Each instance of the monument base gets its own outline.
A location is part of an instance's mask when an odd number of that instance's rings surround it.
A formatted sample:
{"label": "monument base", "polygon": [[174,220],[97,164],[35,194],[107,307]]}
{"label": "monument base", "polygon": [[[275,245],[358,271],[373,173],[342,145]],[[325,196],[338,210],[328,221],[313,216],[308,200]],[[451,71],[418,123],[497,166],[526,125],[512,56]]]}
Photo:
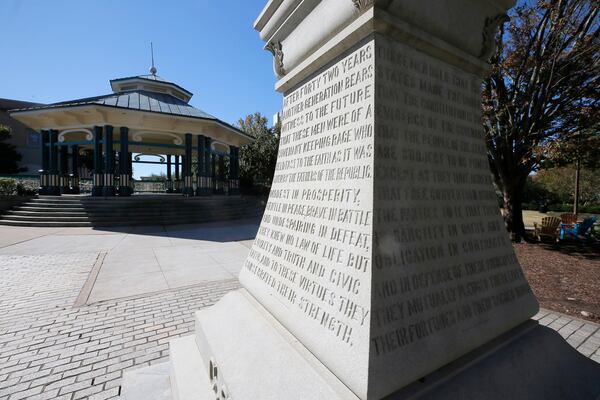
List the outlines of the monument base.
{"label": "monument base", "polygon": [[[311,353],[280,324],[245,290],[241,289],[228,294],[212,307],[196,312],[196,335],[170,341],[170,382],[171,398],[181,400],[329,399],[359,399]],[[390,400],[409,399],[545,399],[600,399],[600,365],[578,353],[557,332],[529,321],[386,398]],[[154,375],[153,366],[125,373],[122,394],[124,399],[165,399],[166,390],[162,388],[149,396],[145,377]],[[163,373],[162,380],[167,379],[167,373]],[[155,374],[155,384],[160,381]]]}
{"label": "monument base", "polygon": [[387,397],[386,400],[414,399],[424,400],[443,399],[511,399],[515,400],[536,399],[543,400],[578,399],[589,399],[600,400],[600,364],[584,356],[568,344],[555,330],[539,325],[536,321],[530,320],[414,383]]}

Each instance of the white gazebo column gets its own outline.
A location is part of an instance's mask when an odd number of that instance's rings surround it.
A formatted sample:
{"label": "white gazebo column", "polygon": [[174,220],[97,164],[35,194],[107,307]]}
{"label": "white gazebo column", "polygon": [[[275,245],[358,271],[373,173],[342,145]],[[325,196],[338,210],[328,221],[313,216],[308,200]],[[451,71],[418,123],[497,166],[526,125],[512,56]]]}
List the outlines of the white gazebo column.
{"label": "white gazebo column", "polygon": [[93,135],[94,147],[93,151],[94,157],[93,155],[94,164],[93,179],[92,196],[103,196],[103,175],[102,170],[103,170],[102,147],[102,133],[103,135],[102,127],[98,126],[95,126]]}

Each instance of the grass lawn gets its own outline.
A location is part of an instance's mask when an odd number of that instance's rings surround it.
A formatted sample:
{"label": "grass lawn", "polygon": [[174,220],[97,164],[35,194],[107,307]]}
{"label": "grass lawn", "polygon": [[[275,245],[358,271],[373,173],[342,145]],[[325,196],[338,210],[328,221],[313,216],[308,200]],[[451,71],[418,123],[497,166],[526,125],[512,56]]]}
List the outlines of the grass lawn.
{"label": "grass lawn", "polygon": [[[523,218],[525,227],[529,228],[533,228],[534,222],[541,223],[541,218],[549,216],[555,216],[560,218],[560,215],[565,212],[555,212],[549,211],[548,213],[544,214],[537,211],[525,210],[523,212]],[[600,215],[592,214],[580,213],[578,215],[578,219],[584,219],[593,215],[596,215],[600,220]]]}

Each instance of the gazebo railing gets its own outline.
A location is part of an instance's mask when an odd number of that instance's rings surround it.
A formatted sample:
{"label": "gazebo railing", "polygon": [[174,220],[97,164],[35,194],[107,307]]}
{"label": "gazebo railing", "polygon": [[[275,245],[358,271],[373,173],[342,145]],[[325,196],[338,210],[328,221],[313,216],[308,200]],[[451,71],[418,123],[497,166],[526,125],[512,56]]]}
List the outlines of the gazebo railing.
{"label": "gazebo railing", "polygon": [[[164,180],[131,180],[130,183],[134,193],[166,193],[169,188],[173,192],[180,192],[183,186],[183,180],[177,180],[168,181]],[[79,187],[79,193],[84,194],[88,194],[92,192],[93,184],[93,179],[86,177],[74,176],[70,175],[64,178],[67,186],[71,188]],[[212,192],[215,194],[227,194],[233,189],[239,189],[239,181],[235,181],[227,179],[221,180],[217,177],[212,177],[211,182]],[[4,175],[0,174],[0,178],[8,178],[13,179],[25,187],[29,189],[37,191],[41,183],[39,175]],[[119,176],[114,176],[114,185],[116,189],[120,187]],[[194,180],[194,191],[196,188],[196,180]]]}
{"label": "gazebo railing", "polygon": [[167,189],[167,182],[164,180],[133,180],[133,188],[135,193],[165,193]]}

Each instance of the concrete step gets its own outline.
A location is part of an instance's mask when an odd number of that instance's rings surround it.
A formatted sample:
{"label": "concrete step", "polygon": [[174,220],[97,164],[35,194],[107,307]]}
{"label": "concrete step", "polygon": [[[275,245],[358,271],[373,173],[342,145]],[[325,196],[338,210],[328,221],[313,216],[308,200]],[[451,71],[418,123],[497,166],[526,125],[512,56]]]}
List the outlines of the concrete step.
{"label": "concrete step", "polygon": [[242,213],[199,215],[177,215],[167,216],[163,215],[153,216],[103,217],[67,217],[45,216],[18,216],[4,215],[0,221],[0,224],[7,225],[20,226],[116,226],[139,225],[165,225],[195,223],[211,222],[223,220],[230,220],[252,218],[260,218],[263,212],[256,212],[254,213]]}
{"label": "concrete step", "polygon": [[83,207],[88,208],[98,208],[102,207],[111,208],[136,208],[141,206],[148,207],[189,207],[191,208],[207,206],[206,207],[212,206],[229,207],[237,207],[245,204],[258,206],[259,204],[256,202],[242,200],[234,201],[224,201],[213,200],[209,201],[198,201],[176,202],[120,202],[116,201],[96,202],[66,203],[28,202],[24,203],[18,207],[58,208],[79,208]]}
{"label": "concrete step", "polygon": [[85,197],[78,198],[43,196],[31,200],[6,212],[0,219],[0,224],[17,226],[100,226],[154,225],[186,224],[261,217],[265,208],[257,199],[250,197],[230,196],[194,197],[188,198],[176,196],[140,196],[107,198]]}
{"label": "concrete step", "polygon": [[41,212],[37,210],[24,210],[16,209],[8,211],[5,215],[16,215],[31,216],[35,215],[58,216],[86,216],[89,214],[84,211],[70,211],[72,210],[64,211],[49,210],[47,211]]}
{"label": "concrete step", "polygon": [[68,222],[86,222],[90,219],[86,216],[49,216],[44,214],[40,215],[8,215],[8,214],[1,217],[5,220],[20,221],[40,221],[38,222],[47,221],[53,221],[57,222],[61,221]]}
{"label": "concrete step", "polygon": [[0,219],[0,225],[11,226],[34,227],[89,227],[94,226],[89,222],[53,222],[45,221],[47,222],[27,221],[15,221]]}
{"label": "concrete step", "polygon": [[79,204],[83,201],[79,200],[62,200],[47,198],[35,198],[31,200],[30,201],[30,202],[35,203],[42,203],[61,204]]}
{"label": "concrete step", "polygon": [[122,400],[169,400],[173,399],[171,392],[170,371],[170,362],[164,362],[146,367],[125,371],[123,375],[120,398]]}
{"label": "concrete step", "polygon": [[172,395],[174,400],[195,400],[214,399],[217,394],[211,390],[211,383],[208,371],[209,366],[204,363],[201,355],[194,335],[189,335],[169,341],[170,374],[172,387],[171,388]]}
{"label": "concrete step", "polygon": [[35,208],[83,208],[83,204],[65,204],[43,203],[34,203],[28,202],[16,207],[20,208],[24,207]]}
{"label": "concrete step", "polygon": [[252,214],[258,214],[262,213],[262,209],[253,207],[240,207],[242,208],[222,209],[203,209],[163,210],[125,210],[121,209],[115,210],[89,210],[51,209],[43,211],[27,209],[17,209],[6,212],[5,215],[34,217],[35,216],[45,217],[76,216],[87,216],[97,218],[149,217],[166,216],[164,217],[177,216],[198,216]]}

